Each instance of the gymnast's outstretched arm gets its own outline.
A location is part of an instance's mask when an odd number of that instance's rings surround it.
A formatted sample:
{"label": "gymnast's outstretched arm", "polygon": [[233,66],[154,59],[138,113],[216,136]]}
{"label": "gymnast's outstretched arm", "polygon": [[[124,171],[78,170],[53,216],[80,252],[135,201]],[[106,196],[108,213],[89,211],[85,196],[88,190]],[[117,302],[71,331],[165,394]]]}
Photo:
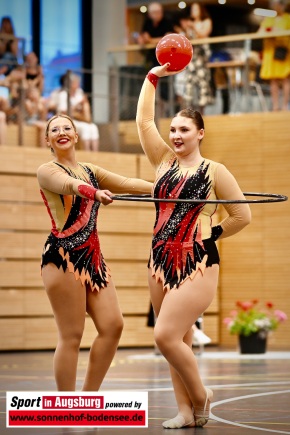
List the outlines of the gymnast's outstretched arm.
{"label": "gymnast's outstretched arm", "polygon": [[97,166],[89,165],[93,170],[95,174],[96,178],[101,189],[108,189],[115,193],[120,193],[143,194],[150,194],[153,186],[153,183],[141,179],[135,178],[128,178],[112,172],[106,170],[102,168]]}
{"label": "gymnast's outstretched arm", "polygon": [[[219,224],[223,231],[219,238],[220,239],[228,237],[238,232],[251,222],[251,211],[249,205],[244,203],[234,203],[232,204],[223,204],[223,205],[229,215]],[[244,200],[245,198],[235,178],[223,164],[219,164],[216,170],[215,179],[215,190],[218,199],[229,200]]]}
{"label": "gymnast's outstretched arm", "polygon": [[95,194],[97,190],[92,186],[82,180],[77,179],[72,177],[64,171],[59,167],[50,163],[47,163],[40,166],[37,171],[37,176],[40,187],[49,191],[63,195],[76,195],[90,199],[95,199]]}
{"label": "gymnast's outstretched arm", "polygon": [[[73,178],[56,165],[48,163],[40,166],[37,172],[37,176],[40,186],[52,192],[64,195],[77,195],[91,199],[95,199],[95,192],[98,190],[86,182]],[[151,193],[152,187],[152,183],[136,178],[127,178],[90,164],[87,164],[93,171],[97,179],[100,189],[106,189],[111,190],[115,193],[146,193]]]}

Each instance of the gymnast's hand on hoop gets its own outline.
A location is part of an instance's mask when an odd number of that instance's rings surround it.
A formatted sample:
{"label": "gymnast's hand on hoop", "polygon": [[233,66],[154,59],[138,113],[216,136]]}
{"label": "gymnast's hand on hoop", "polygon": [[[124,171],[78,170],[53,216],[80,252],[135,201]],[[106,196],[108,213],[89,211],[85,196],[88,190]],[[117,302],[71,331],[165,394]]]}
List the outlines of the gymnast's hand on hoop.
{"label": "gymnast's hand on hoop", "polygon": [[164,65],[160,66],[153,67],[150,71],[150,73],[154,74],[158,77],[162,77],[174,75],[184,70],[185,68],[181,70],[175,71],[168,71],[167,69],[170,65],[170,63],[165,63]]}
{"label": "gymnast's hand on hoop", "polygon": [[110,197],[113,195],[109,190],[97,190],[95,194],[95,199],[104,205],[108,205],[112,203],[113,201],[114,200]]}

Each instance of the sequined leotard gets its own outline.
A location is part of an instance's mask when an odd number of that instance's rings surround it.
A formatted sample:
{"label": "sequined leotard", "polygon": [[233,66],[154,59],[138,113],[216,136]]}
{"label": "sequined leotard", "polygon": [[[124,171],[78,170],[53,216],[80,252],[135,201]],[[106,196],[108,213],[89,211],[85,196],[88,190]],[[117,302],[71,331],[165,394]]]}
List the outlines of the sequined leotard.
{"label": "sequined leotard", "polygon": [[[110,275],[110,271],[106,264],[101,252],[97,229],[97,219],[100,202],[90,199],[90,195],[80,194],[79,186],[92,186],[97,189],[108,189],[115,193],[150,193],[153,184],[142,180],[123,177],[88,163],[79,163],[77,168],[70,168],[55,162],[51,162],[41,166],[38,170],[38,178],[42,196],[52,222],[52,230],[45,244],[42,257],[42,267],[49,263],[55,264],[58,268],[62,267],[64,271],[68,268],[75,275],[76,279],[80,279],[83,285],[87,283],[94,291],[106,286]],[[85,188],[80,190],[85,193]]]}
{"label": "sequined leotard", "polygon": [[[216,204],[162,203],[156,203],[156,218],[154,227],[150,259],[148,264],[157,282],[161,281],[165,290],[177,288],[188,278],[192,279],[199,269],[203,274],[205,268],[219,263],[219,257],[215,243],[216,237],[212,237],[212,216],[216,210]],[[245,199],[235,179],[223,165],[207,159],[203,159],[194,167],[183,167],[174,152],[164,141],[158,131],[154,122],[154,99],[155,89],[152,83],[146,78],[142,88],[138,104],[137,115],[137,125],[142,146],[148,158],[156,171],[156,178],[154,186],[154,196],[158,198],[233,199]],[[225,208],[228,213],[227,217],[216,227],[218,236],[227,237],[239,231],[250,221],[250,211],[247,204],[228,204]]]}

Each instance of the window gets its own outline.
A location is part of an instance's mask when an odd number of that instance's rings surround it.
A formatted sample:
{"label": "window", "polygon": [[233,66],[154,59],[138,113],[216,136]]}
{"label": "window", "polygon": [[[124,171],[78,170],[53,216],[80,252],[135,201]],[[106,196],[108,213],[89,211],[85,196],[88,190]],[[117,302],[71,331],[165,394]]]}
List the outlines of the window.
{"label": "window", "polygon": [[32,49],[32,43],[31,10],[31,0],[21,0],[21,7],[19,7],[19,0],[1,0],[1,10],[0,21],[3,16],[9,16],[12,21],[16,37],[25,38],[19,42],[19,57],[18,59],[19,63],[23,63],[23,54],[30,52]]}
{"label": "window", "polygon": [[40,22],[41,35],[40,36],[40,53],[41,65],[43,66],[45,78],[45,95],[51,94],[52,90],[59,87],[59,78],[65,73],[67,69],[77,69],[81,68],[82,62],[81,49],[82,45],[81,36],[81,0],[41,0],[40,9],[41,13]]}

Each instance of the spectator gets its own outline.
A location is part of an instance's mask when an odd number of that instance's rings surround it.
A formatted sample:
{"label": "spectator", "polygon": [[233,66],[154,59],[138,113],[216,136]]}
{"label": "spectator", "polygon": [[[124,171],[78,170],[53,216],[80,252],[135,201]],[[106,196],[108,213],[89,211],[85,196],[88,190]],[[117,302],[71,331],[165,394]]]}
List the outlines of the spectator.
{"label": "spectator", "polygon": [[1,19],[0,34],[0,74],[8,75],[17,65],[18,43],[15,35],[13,23],[11,17],[6,16]]}
{"label": "spectator", "polygon": [[28,87],[35,87],[39,90],[40,94],[41,95],[42,95],[44,86],[44,78],[42,66],[39,64],[39,60],[35,53],[33,52],[29,52],[25,57],[25,76],[26,82]]}
{"label": "spectator", "polygon": [[14,123],[18,122],[18,118],[22,100],[22,96],[21,92],[24,92],[25,86],[24,72],[22,66],[18,66],[12,70],[9,75],[6,76],[6,82],[9,89],[9,102],[8,107],[6,112],[7,116],[8,123],[10,122]]}
{"label": "spectator", "polygon": [[[187,74],[186,70],[184,70],[174,76],[174,89],[176,97],[178,108],[177,106],[177,111],[181,109],[184,105],[184,98],[185,86],[186,74]],[[176,23],[174,24],[174,28],[175,32],[183,35],[187,36],[188,31],[190,24],[190,19],[188,15],[184,13],[180,13],[176,18]]]}
{"label": "spectator", "polygon": [[[260,77],[264,80],[270,80],[270,87],[272,103],[272,110],[276,111],[280,109],[279,99],[280,95],[280,87],[282,87],[282,102],[281,106],[282,110],[288,110],[290,87],[290,36],[281,36],[274,38],[265,38],[263,42],[263,51],[262,64],[260,73]],[[265,32],[289,30],[290,28],[290,14],[285,12],[285,2],[281,0],[271,0],[270,5],[271,9],[274,9],[277,13],[276,17],[268,17],[263,20],[259,29],[260,32]]]}
{"label": "spectator", "polygon": [[[144,22],[141,32],[138,38],[138,42],[141,46],[148,44],[157,44],[162,37],[167,34],[174,32],[173,23],[165,17],[164,12],[163,6],[157,2],[151,2],[148,6],[148,15]],[[155,49],[149,49],[145,51],[145,66],[147,70],[158,64],[155,53]]]}
{"label": "spectator", "polygon": [[39,89],[35,87],[29,87],[26,91],[25,106],[25,110],[26,114],[25,119],[26,124],[30,125],[34,125],[38,128],[40,140],[40,146],[44,148],[46,147],[45,132],[47,113],[46,106],[42,97],[41,97]]}
{"label": "spectator", "polygon": [[[156,2],[152,2],[148,4],[148,13],[147,17],[144,22],[141,32],[137,40],[141,46],[148,44],[153,44],[157,45],[161,38],[167,34],[174,33],[174,27],[172,22],[165,15],[163,7],[160,3]],[[143,52],[145,59],[144,65],[147,70],[159,64],[156,58],[155,48],[151,49],[147,49]],[[160,94],[161,100],[166,101],[168,100],[168,78],[165,78],[160,84]]]}
{"label": "spectator", "polygon": [[[92,122],[91,109],[89,101],[83,90],[80,86],[80,78],[78,75],[72,74],[69,81],[70,107],[72,116],[80,136],[84,150],[89,151],[98,151],[99,145],[99,133],[97,125]],[[68,98],[66,89],[62,89],[59,93],[58,97],[57,112],[67,114],[68,110]]]}
{"label": "spectator", "polygon": [[64,74],[60,76],[59,81],[60,86],[52,91],[48,97],[46,105],[47,103],[48,118],[49,118],[57,113],[58,107],[59,95],[62,90],[65,90],[65,84],[66,74]]}
{"label": "spectator", "polygon": [[0,110],[4,110],[5,111],[9,103],[9,82],[8,78],[4,75],[0,75]]}
{"label": "spectator", "polygon": [[[206,105],[212,103],[213,99],[211,87],[211,74],[209,69],[207,66],[211,52],[208,44],[194,45],[193,55],[192,59],[186,70],[184,94],[185,106],[195,106],[202,114]],[[200,3],[195,2],[191,5],[190,12],[190,19],[186,24],[186,36],[190,39],[197,39],[209,37],[212,31],[212,21],[205,7]]]}

